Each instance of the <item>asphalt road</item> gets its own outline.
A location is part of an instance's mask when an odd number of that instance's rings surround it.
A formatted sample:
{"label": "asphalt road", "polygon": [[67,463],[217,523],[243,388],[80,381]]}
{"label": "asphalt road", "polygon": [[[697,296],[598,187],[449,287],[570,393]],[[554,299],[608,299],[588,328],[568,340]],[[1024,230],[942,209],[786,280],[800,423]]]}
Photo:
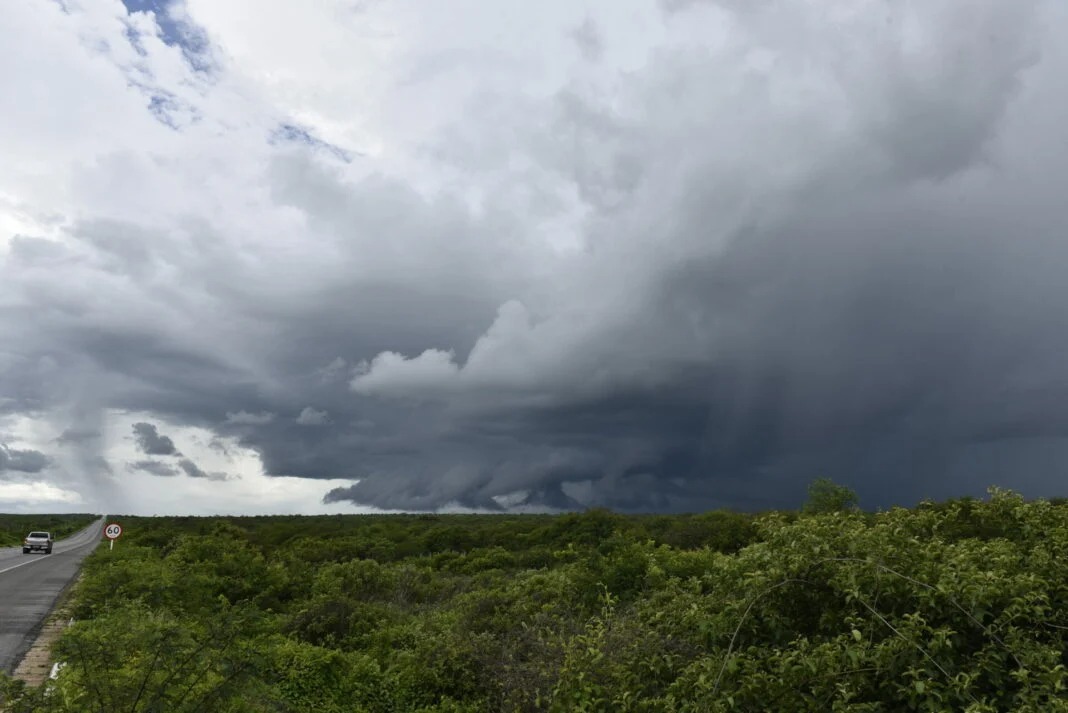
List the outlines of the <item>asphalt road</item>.
{"label": "asphalt road", "polygon": [[65,539],[56,541],[51,555],[34,553],[23,555],[21,547],[0,548],[0,670],[10,674],[31,645],[45,618],[51,610],[59,596],[77,573],[82,560],[102,539],[103,518],[83,530]]}

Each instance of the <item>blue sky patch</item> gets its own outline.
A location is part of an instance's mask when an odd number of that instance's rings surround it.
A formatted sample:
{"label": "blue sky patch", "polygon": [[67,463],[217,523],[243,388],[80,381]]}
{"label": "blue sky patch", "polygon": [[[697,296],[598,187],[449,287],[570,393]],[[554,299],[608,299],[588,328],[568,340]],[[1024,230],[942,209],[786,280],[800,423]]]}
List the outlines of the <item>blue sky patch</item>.
{"label": "blue sky patch", "polygon": [[351,163],[357,152],[352,152],[318,138],[305,129],[294,124],[282,123],[272,134],[269,141],[273,144],[286,143],[299,143],[315,149],[323,150],[346,163]]}
{"label": "blue sky patch", "polygon": [[[160,39],[168,45],[181,50],[187,62],[197,71],[210,73],[214,66],[209,39],[205,30],[187,18],[181,0],[122,0],[129,13],[152,13],[159,28]],[[320,139],[307,129],[292,123],[281,123],[267,138],[271,144],[300,144],[326,153],[346,163],[350,163],[358,153],[343,148]],[[191,107],[182,105],[174,95],[157,87],[141,86],[139,82],[135,82],[150,96],[149,110],[157,119],[174,129],[178,129],[190,118],[197,120],[196,111]],[[146,54],[133,27],[127,29],[127,36],[131,44],[140,55]]]}
{"label": "blue sky patch", "polygon": [[210,43],[206,32],[200,27],[186,19],[181,12],[173,12],[174,7],[180,5],[179,0],[122,0],[129,13],[140,12],[150,12],[154,15],[160,30],[160,37],[166,44],[179,48],[190,65],[198,71],[209,72],[213,65],[210,55]]}

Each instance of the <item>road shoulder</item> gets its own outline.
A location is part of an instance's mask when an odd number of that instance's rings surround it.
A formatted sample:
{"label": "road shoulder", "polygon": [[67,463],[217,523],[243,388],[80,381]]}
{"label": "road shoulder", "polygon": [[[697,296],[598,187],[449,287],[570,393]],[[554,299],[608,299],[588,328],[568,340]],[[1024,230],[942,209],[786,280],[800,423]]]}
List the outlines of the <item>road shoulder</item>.
{"label": "road shoulder", "polygon": [[13,674],[14,678],[24,681],[28,686],[35,687],[44,683],[49,678],[53,665],[51,647],[71,622],[70,611],[70,595],[74,587],[81,578],[80,573],[77,578],[62,591],[52,612],[47,615],[35,635],[33,642],[22,657]]}

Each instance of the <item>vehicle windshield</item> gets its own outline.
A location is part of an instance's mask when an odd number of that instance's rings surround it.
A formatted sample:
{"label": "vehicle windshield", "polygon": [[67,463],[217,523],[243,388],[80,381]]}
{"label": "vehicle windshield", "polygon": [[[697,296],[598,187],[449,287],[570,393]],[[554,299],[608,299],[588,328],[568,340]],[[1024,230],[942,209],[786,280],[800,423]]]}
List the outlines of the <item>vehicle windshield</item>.
{"label": "vehicle windshield", "polygon": [[49,534],[46,532],[31,532],[28,537],[31,538],[48,538]]}

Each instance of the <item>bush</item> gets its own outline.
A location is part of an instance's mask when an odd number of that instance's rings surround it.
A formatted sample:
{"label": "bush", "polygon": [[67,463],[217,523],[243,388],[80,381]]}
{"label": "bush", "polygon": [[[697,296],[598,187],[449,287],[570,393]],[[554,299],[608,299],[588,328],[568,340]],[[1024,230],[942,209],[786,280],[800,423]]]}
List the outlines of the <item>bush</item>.
{"label": "bush", "polygon": [[[994,489],[987,500],[964,499],[868,514],[857,511],[852,490],[817,480],[805,516],[776,512],[756,516],[727,513],[642,517],[595,511],[558,517],[401,516],[123,519],[130,537],[112,552],[102,547],[89,557],[72,597],[78,621],[58,640],[56,654],[68,663],[48,695],[0,678],[0,702],[6,710],[72,713],[91,710],[162,711],[573,711],[1068,711],[1068,508]],[[234,546],[218,548],[221,535]]]}
{"label": "bush", "polygon": [[856,509],[858,500],[855,492],[847,487],[837,484],[826,478],[821,478],[812,482],[808,487],[808,498],[803,507],[803,512],[813,514],[837,512],[844,512]]}

